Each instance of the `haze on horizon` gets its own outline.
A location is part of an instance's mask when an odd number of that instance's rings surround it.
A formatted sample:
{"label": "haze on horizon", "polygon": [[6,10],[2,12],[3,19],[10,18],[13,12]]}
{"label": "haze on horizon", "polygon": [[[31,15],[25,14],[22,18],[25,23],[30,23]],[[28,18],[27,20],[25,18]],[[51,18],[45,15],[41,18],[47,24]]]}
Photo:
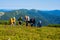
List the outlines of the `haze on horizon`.
{"label": "haze on horizon", "polygon": [[60,10],[60,0],[0,0],[0,9],[32,9],[45,10]]}

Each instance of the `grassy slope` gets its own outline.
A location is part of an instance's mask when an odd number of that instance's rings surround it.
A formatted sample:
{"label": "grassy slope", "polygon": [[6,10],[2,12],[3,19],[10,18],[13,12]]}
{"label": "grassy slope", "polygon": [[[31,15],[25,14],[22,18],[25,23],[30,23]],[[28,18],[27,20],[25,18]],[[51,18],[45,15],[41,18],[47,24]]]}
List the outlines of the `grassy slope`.
{"label": "grassy slope", "polygon": [[0,25],[0,40],[60,40],[60,28],[50,27],[40,27],[42,28],[30,27],[21,26],[17,26],[5,25]]}

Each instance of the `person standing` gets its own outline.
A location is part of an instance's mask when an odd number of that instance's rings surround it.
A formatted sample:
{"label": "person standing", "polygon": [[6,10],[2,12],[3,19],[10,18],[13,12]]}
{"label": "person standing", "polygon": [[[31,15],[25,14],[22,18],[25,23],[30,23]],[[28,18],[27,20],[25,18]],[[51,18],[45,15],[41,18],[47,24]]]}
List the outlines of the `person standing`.
{"label": "person standing", "polygon": [[17,18],[13,17],[13,24],[16,25],[16,19]]}
{"label": "person standing", "polygon": [[43,21],[39,20],[38,25],[38,27],[41,27],[42,26],[42,22]]}
{"label": "person standing", "polygon": [[26,25],[27,27],[30,21],[30,17],[29,16],[25,16]]}
{"label": "person standing", "polygon": [[31,26],[35,26],[36,20],[35,22],[35,18],[31,18],[30,21]]}
{"label": "person standing", "polygon": [[13,25],[13,18],[10,18],[10,24]]}
{"label": "person standing", "polygon": [[23,20],[21,16],[18,20],[19,24],[21,25]]}

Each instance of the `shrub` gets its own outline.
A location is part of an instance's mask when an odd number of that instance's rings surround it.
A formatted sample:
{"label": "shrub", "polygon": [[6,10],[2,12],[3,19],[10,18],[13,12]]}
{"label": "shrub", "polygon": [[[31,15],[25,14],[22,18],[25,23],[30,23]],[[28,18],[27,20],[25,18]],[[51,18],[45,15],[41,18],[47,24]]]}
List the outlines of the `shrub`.
{"label": "shrub", "polygon": [[60,27],[60,24],[50,24],[47,26],[52,27]]}
{"label": "shrub", "polygon": [[0,24],[9,25],[9,21],[7,20],[0,20]]}

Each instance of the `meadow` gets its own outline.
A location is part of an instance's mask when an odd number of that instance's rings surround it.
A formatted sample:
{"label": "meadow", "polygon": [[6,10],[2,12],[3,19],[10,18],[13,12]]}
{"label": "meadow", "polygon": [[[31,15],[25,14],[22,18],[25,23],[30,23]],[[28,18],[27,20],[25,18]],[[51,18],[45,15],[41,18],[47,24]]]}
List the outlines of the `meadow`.
{"label": "meadow", "polygon": [[27,26],[27,27],[24,25],[0,25],[0,40],[60,40],[60,28],[58,27],[49,27],[45,26],[38,28],[40,27],[33,27]]}

